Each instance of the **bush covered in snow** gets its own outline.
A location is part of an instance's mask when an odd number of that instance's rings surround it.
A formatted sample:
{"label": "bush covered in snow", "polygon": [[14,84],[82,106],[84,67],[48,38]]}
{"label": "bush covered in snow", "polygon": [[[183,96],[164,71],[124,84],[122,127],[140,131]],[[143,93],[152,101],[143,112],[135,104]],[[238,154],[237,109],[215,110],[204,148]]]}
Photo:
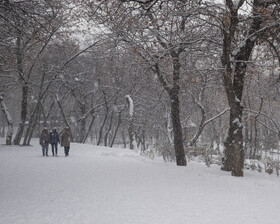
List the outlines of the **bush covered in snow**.
{"label": "bush covered in snow", "polygon": [[149,149],[146,149],[148,150],[141,151],[141,156],[143,156],[153,160],[155,158],[155,154],[153,150]]}
{"label": "bush covered in snow", "polygon": [[208,166],[209,166],[212,164],[222,165],[222,157],[220,152],[211,148],[210,148],[207,146],[201,146],[199,147],[188,147],[187,150],[187,155],[189,160],[194,160],[198,161],[203,162]]}
{"label": "bush covered in snow", "polygon": [[280,164],[278,160],[270,157],[266,157],[266,158],[258,160],[254,159],[246,159],[245,161],[244,168],[252,170],[258,170],[256,171],[261,172],[264,170],[266,173],[271,174],[275,173],[278,177],[279,176],[280,166]]}
{"label": "bush covered in snow", "polygon": [[250,170],[257,170],[258,172],[262,172],[262,171],[264,168],[264,163],[259,160],[253,159],[246,159],[244,164],[244,168]]}
{"label": "bush covered in snow", "polygon": [[[222,165],[222,161],[223,155],[219,150],[216,150],[206,145],[201,146],[197,146],[187,147],[186,154],[189,161],[195,161],[205,163],[208,167],[213,164]],[[261,156],[256,159],[246,159],[244,162],[244,169],[261,172],[264,171],[269,174],[275,174],[279,177],[280,169],[280,164],[279,160],[272,157],[268,157],[262,158]],[[171,143],[164,141],[159,141],[154,144],[152,148],[141,153],[141,155],[154,160],[155,157],[162,157],[165,162],[175,162],[176,160],[174,147]]]}
{"label": "bush covered in snow", "polygon": [[153,146],[154,149],[156,154],[159,156],[162,156],[164,161],[167,162],[175,162],[176,160],[175,156],[175,152],[174,145],[168,142],[161,141],[157,141]]}

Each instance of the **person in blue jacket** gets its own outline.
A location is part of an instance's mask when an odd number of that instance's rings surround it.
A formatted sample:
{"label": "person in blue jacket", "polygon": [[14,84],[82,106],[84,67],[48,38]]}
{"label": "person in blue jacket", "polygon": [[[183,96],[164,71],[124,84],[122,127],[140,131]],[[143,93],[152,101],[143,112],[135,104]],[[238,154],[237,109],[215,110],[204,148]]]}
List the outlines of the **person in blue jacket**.
{"label": "person in blue jacket", "polygon": [[50,141],[52,148],[52,152],[53,156],[57,156],[57,153],[58,143],[60,143],[60,139],[58,134],[56,128],[52,128],[54,129],[50,132]]}

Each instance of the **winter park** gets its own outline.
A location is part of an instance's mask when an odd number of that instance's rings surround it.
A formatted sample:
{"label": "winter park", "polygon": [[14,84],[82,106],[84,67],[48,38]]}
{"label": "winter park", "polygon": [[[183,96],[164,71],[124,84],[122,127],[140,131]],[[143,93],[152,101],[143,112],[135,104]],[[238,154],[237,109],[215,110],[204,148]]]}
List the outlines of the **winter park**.
{"label": "winter park", "polygon": [[175,224],[276,224],[280,223],[280,7],[280,0],[98,0],[0,0],[0,215],[0,224]]}

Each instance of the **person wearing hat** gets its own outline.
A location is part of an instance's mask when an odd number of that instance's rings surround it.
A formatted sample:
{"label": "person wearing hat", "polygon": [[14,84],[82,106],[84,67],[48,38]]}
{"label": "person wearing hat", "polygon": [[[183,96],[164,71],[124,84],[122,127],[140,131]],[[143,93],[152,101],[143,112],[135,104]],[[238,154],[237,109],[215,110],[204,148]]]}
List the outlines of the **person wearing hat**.
{"label": "person wearing hat", "polygon": [[44,128],[40,136],[40,138],[39,142],[42,147],[42,152],[43,156],[48,156],[48,151],[49,139],[50,141],[48,132],[47,128]]}
{"label": "person wearing hat", "polygon": [[57,146],[60,141],[59,136],[57,132],[56,128],[52,128],[54,129],[50,132],[50,141],[52,148],[52,152],[53,156],[57,156]]}
{"label": "person wearing hat", "polygon": [[69,127],[66,127],[63,132],[61,136],[61,146],[65,148],[64,149],[65,156],[69,156],[70,146],[70,136],[71,136]]}

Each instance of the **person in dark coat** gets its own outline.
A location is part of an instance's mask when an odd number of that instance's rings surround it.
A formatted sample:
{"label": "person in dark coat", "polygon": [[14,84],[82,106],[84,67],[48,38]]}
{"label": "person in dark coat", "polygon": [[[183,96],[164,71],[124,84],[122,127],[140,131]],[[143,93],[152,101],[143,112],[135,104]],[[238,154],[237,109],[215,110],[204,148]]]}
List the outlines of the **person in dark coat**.
{"label": "person in dark coat", "polygon": [[70,136],[71,136],[69,127],[66,127],[61,136],[61,146],[64,147],[65,156],[69,156],[70,146]]}
{"label": "person in dark coat", "polygon": [[39,142],[42,147],[42,152],[43,156],[48,156],[48,151],[49,139],[50,141],[49,136],[49,134],[47,128],[44,128],[40,136],[40,140]]}
{"label": "person in dark coat", "polygon": [[57,156],[57,150],[58,152],[57,148],[59,142],[60,143],[59,135],[58,134],[56,128],[52,128],[54,129],[50,132],[50,141],[52,148],[52,152],[53,156]]}

